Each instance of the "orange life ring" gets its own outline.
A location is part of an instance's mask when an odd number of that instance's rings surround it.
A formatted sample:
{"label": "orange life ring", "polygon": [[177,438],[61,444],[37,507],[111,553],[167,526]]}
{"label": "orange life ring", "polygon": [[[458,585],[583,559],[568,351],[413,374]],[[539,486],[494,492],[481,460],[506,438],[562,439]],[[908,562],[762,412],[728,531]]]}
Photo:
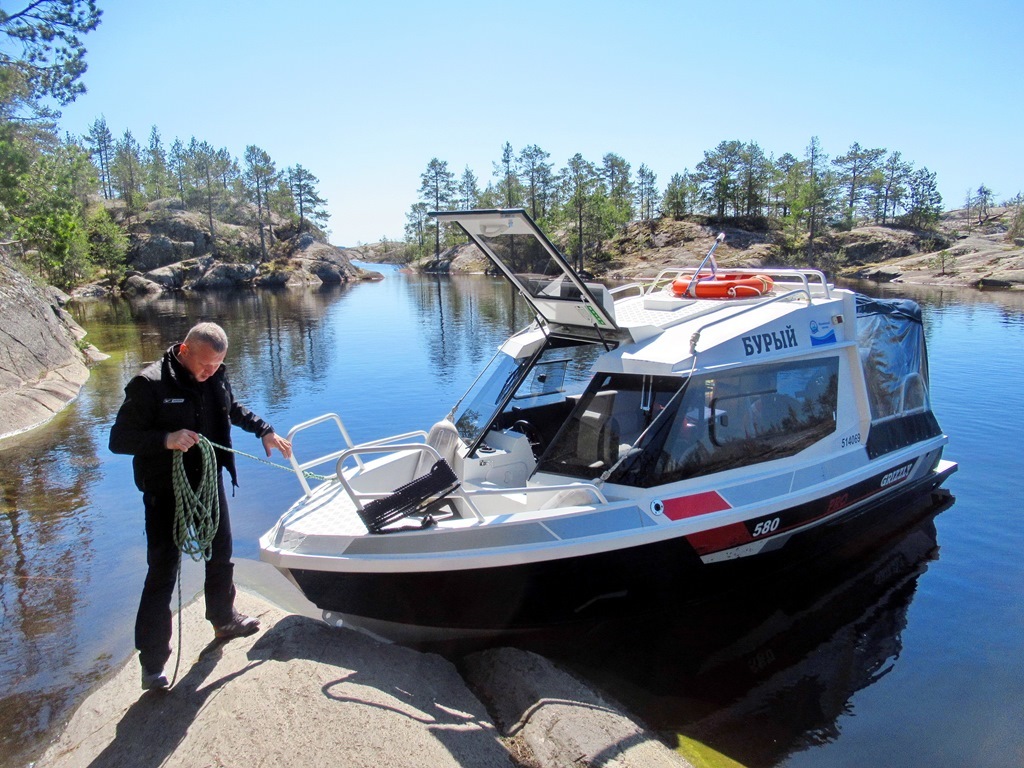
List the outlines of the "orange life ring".
{"label": "orange life ring", "polygon": [[[702,277],[698,279],[694,292],[697,298],[752,298],[766,294],[773,289],[773,281],[770,277],[763,275],[744,276],[733,274],[721,274],[713,277]],[[673,294],[678,297],[687,297],[690,284],[690,279],[685,277],[679,277],[672,283],[671,288]]]}

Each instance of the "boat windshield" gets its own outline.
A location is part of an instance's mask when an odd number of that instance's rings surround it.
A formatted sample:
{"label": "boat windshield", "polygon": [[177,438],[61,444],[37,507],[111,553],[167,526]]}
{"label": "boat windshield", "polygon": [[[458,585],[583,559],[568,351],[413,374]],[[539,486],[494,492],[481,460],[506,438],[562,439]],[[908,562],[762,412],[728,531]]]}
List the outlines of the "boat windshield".
{"label": "boat windshield", "polygon": [[501,402],[508,390],[512,388],[529,362],[529,358],[522,358],[518,360],[503,352],[499,352],[456,407],[451,417],[461,437],[468,443],[474,442],[482,433],[494,414],[497,404]]}
{"label": "boat windshield", "polygon": [[527,354],[518,358],[504,352],[498,353],[453,411],[450,417],[463,440],[470,445],[477,443],[490,429],[507,429],[524,420],[544,435],[546,444],[571,411],[590,378],[593,363],[604,350],[604,346],[550,338],[539,354]]}

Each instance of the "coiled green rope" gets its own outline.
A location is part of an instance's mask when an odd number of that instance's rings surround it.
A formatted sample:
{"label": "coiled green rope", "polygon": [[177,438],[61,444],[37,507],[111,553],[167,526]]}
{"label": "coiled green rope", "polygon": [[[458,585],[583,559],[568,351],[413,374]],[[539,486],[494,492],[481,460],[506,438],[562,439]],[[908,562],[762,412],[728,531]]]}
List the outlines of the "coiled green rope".
{"label": "coiled green rope", "polygon": [[[184,468],[183,451],[172,451],[172,483],[175,499],[175,516],[173,526],[173,537],[175,545],[183,554],[187,554],[195,561],[209,561],[212,555],[212,543],[219,526],[220,515],[218,469],[213,444],[201,434],[197,444],[201,454],[199,484],[194,490]],[[182,629],[180,619],[182,614],[181,561],[179,557],[177,573],[178,611],[178,640],[174,671],[168,687],[173,687],[177,679],[182,655]]]}
{"label": "coiled green rope", "polygon": [[[201,434],[197,444],[201,453],[201,471],[198,486],[194,489],[189,481],[184,466],[182,451],[173,451],[172,462],[172,484],[175,497],[175,518],[173,528],[174,543],[183,554],[187,554],[195,561],[204,560],[209,561],[212,555],[212,543],[218,529],[220,516],[218,471],[215,448],[226,450],[287,471],[291,469],[234,449],[211,442]],[[180,666],[182,643],[180,618],[182,610],[181,577],[181,562],[179,558],[177,578],[178,604],[178,646],[174,670],[170,684],[171,688],[175,684]],[[303,471],[304,476],[312,479],[331,480],[335,478]]]}
{"label": "coiled green rope", "polygon": [[198,445],[201,455],[201,472],[198,485],[194,490],[185,471],[182,451],[174,451],[172,459],[172,482],[175,498],[174,543],[181,552],[190,556],[194,561],[209,560],[212,555],[212,543],[219,526],[220,513],[217,463],[213,445],[209,440],[200,435]]}

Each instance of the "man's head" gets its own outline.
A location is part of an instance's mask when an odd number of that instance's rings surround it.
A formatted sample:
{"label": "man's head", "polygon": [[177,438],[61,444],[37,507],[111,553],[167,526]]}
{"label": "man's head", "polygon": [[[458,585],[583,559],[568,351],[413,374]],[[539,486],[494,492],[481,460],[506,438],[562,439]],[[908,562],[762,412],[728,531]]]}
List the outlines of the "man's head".
{"label": "man's head", "polygon": [[220,367],[227,353],[228,343],[227,335],[219,325],[210,322],[198,323],[191,329],[179,347],[177,354],[178,359],[198,382],[203,382],[215,373]]}

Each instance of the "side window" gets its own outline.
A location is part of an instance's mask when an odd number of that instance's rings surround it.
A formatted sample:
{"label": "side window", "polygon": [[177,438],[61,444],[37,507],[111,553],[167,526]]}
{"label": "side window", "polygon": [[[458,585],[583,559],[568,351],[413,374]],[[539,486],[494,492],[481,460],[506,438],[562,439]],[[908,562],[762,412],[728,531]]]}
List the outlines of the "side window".
{"label": "side window", "polygon": [[672,401],[647,432],[639,451],[620,467],[608,481],[632,486],[649,487],[758,463],[796,454],[834,431],[838,386],[838,358],[760,366],[715,377],[695,378],[690,381],[683,396]]}
{"label": "side window", "polygon": [[[585,478],[593,478],[627,461],[627,457],[647,453],[653,434],[661,434],[652,426],[662,423],[661,415],[674,401],[674,397],[684,383],[683,377],[599,373],[593,380],[565,425],[558,433],[540,461],[539,470]],[[641,451],[634,451],[632,447],[646,435],[645,442],[637,446]]]}
{"label": "side window", "polygon": [[766,366],[756,372],[740,372],[714,380],[712,387],[710,441],[715,449],[713,463],[740,466],[794,454],[834,431],[838,386],[838,358]]}

